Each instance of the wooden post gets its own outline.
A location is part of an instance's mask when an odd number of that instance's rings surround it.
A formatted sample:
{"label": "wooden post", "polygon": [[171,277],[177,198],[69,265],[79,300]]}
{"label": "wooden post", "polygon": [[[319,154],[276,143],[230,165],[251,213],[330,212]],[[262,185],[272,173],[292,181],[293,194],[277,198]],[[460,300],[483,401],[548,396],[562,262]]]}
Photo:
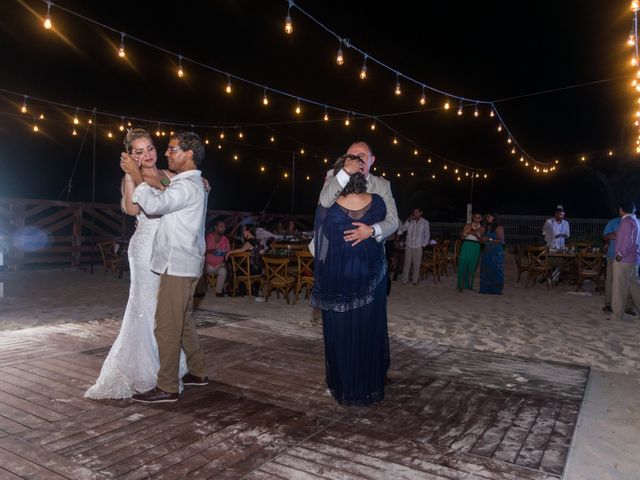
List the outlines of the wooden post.
{"label": "wooden post", "polygon": [[72,244],[71,267],[78,267],[80,264],[81,251],[82,239],[82,207],[78,205],[74,207],[73,214]]}

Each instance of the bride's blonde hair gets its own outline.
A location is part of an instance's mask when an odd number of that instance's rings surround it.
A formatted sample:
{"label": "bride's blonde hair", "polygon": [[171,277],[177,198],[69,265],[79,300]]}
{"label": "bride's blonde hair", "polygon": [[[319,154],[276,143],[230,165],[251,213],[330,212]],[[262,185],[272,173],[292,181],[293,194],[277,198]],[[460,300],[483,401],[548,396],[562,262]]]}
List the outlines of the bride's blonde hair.
{"label": "bride's blonde hair", "polygon": [[[154,144],[152,135],[146,130],[141,128],[132,128],[128,129],[123,141],[123,145],[127,153],[132,154],[132,143],[136,140],[142,138],[146,138],[150,141],[152,145]],[[126,213],[125,202],[125,177],[123,176],[121,183],[121,201],[120,203],[122,211]]]}

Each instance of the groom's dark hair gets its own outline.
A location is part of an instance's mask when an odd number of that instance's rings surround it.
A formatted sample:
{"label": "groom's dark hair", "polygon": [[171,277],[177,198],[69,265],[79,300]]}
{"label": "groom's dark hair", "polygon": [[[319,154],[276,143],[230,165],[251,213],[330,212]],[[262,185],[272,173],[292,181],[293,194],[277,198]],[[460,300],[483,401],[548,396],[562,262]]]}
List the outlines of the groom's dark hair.
{"label": "groom's dark hair", "polygon": [[178,145],[184,152],[191,150],[193,154],[192,158],[196,166],[200,166],[205,156],[205,150],[201,138],[195,132],[189,131],[177,131],[170,138],[178,140]]}

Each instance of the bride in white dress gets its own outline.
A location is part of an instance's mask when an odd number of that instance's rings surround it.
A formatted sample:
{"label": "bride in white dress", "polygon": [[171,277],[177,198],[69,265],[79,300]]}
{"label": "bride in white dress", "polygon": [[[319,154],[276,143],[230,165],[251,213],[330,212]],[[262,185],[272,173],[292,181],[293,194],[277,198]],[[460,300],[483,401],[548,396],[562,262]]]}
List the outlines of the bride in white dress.
{"label": "bride in white dress", "polygon": [[[134,188],[133,181],[125,176],[122,185],[122,207],[127,214],[136,216],[137,222],[136,230],[129,242],[128,255],[130,270],[130,292],[120,331],[103,365],[98,380],[84,394],[85,398],[98,399],[121,399],[131,397],[134,393],[145,392],[155,387],[159,365],[158,348],[154,333],[155,314],[160,277],[149,269],[153,241],[160,219],[159,217],[149,217],[135,204],[131,202]],[[126,151],[139,162],[145,181],[156,188],[163,189],[173,174],[156,168],[157,154],[151,135],[144,129],[133,129],[128,131],[124,143]],[[180,362],[180,379],[187,373],[186,358],[182,351]]]}

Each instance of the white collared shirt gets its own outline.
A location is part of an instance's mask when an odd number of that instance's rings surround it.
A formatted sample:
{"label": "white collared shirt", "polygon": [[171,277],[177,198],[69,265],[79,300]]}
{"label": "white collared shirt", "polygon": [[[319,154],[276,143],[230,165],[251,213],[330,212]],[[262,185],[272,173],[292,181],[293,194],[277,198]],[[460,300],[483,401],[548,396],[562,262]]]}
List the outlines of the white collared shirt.
{"label": "white collared shirt", "polygon": [[407,232],[405,243],[406,247],[411,248],[421,248],[426,246],[429,244],[430,236],[430,229],[428,221],[425,218],[421,217],[416,221],[410,219],[406,221],[398,231],[399,235],[405,231]]}
{"label": "white collared shirt", "polygon": [[206,246],[204,233],[206,212],[207,195],[202,182],[200,170],[190,170],[174,176],[168,188],[162,191],[153,188],[144,182],[134,189],[133,202],[138,204],[147,215],[162,215],[154,241],[151,262],[151,270],[157,273],[185,277],[201,277]]}
{"label": "white collared shirt", "polygon": [[565,246],[565,237],[560,237],[556,238],[556,235],[570,235],[569,223],[564,219],[559,222],[554,218],[551,218],[546,221],[543,232],[547,246],[552,250],[563,250]]}

